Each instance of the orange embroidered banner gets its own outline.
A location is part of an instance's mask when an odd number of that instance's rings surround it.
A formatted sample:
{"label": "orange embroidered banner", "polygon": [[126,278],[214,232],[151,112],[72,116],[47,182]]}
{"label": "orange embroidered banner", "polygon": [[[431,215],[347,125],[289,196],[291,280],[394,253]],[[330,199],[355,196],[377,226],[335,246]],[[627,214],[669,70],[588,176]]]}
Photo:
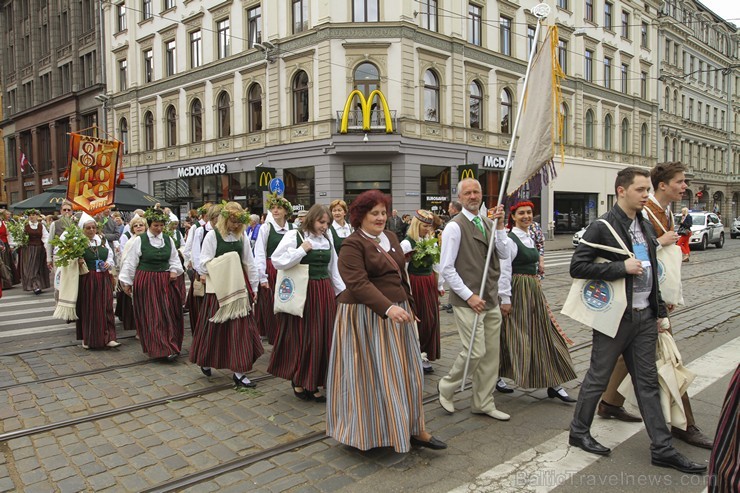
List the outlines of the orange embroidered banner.
{"label": "orange embroidered banner", "polygon": [[69,177],[67,193],[67,199],[72,202],[75,209],[83,210],[94,215],[114,205],[115,187],[117,176],[117,167],[121,145],[121,141],[96,138],[70,132],[70,145],[68,171]]}

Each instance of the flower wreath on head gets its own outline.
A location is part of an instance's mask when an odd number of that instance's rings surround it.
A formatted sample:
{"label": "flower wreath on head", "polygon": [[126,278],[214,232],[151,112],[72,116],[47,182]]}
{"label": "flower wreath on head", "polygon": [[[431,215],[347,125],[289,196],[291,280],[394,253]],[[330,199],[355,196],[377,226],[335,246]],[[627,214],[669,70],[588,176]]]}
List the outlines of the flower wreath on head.
{"label": "flower wreath on head", "polygon": [[286,210],[288,216],[292,215],[293,211],[293,207],[289,201],[283,197],[274,193],[267,199],[267,208],[271,209],[276,206],[280,207]]}
{"label": "flower wreath on head", "polygon": [[221,207],[220,216],[227,220],[230,218],[232,218],[239,222],[243,224],[249,224],[250,220],[249,210],[235,211],[230,211],[226,209],[226,201],[222,201]]}
{"label": "flower wreath on head", "polygon": [[31,215],[36,215],[40,216],[41,215],[39,211],[37,209],[33,208],[25,210],[25,214],[28,218]]}
{"label": "flower wreath on head", "polygon": [[149,223],[156,222],[161,222],[165,223],[165,224],[169,222],[169,217],[165,214],[163,210],[155,207],[147,209],[144,213],[144,217]]}
{"label": "flower wreath on head", "polygon": [[201,216],[207,213],[209,209],[209,205],[205,204],[196,209],[196,210],[199,216]]}

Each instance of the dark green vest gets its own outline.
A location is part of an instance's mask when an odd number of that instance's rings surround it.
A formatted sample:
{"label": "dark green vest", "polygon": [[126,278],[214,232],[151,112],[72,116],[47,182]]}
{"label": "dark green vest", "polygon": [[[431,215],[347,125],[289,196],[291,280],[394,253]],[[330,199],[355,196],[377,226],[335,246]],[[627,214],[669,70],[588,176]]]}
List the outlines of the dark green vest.
{"label": "dark green vest", "polygon": [[217,244],[216,252],[214,257],[218,257],[224,254],[232,251],[237,252],[242,261],[243,249],[243,240],[233,241],[235,242],[229,242],[225,241],[217,229],[213,229],[216,236]]}
{"label": "dark green vest", "polygon": [[141,239],[141,256],[137,270],[151,272],[164,272],[169,271],[169,262],[172,245],[168,236],[162,234],[166,244],[161,248],[157,248],[151,245],[148,235],[149,234],[145,233],[139,236]]}
{"label": "dark green vest", "polygon": [[103,239],[101,246],[95,247],[87,247],[83,255],[83,258],[88,268],[92,272],[96,272],[96,261],[101,260],[106,261],[108,256],[108,249],[105,245],[105,241]]}
{"label": "dark green vest", "polygon": [[176,228],[175,231],[170,233],[175,245],[175,249],[179,249],[181,245],[182,237],[180,231]]}
{"label": "dark green vest", "polygon": [[332,236],[334,248],[336,253],[339,254],[340,249],[342,245],[344,238],[340,237],[337,233],[333,226],[330,226],[330,228]]}
{"label": "dark green vest", "polygon": [[507,235],[516,243],[518,250],[517,254],[512,263],[512,274],[518,274],[535,275],[537,274],[539,258],[539,253],[536,247],[529,248],[525,246],[513,231]]}
{"label": "dark green vest", "polygon": [[[274,228],[272,224],[269,224],[269,233],[267,241],[266,252],[266,257],[270,258],[279,244],[283,237],[283,234],[277,233]],[[294,229],[292,223],[287,223],[287,229],[290,230]]]}
{"label": "dark green vest", "polygon": [[[408,267],[408,273],[413,275],[420,276],[424,276],[431,275],[433,271],[433,263],[430,257],[423,262],[430,265],[423,265],[418,267],[414,266],[413,262],[409,260]],[[407,236],[404,238],[411,244],[412,250],[415,249],[417,242]]]}
{"label": "dark green vest", "polygon": [[[309,280],[315,280],[327,279],[330,277],[328,267],[331,257],[331,249],[321,250],[312,249],[301,260],[300,264],[307,264],[309,267]],[[301,238],[302,235],[296,235],[296,241],[299,248],[302,243]]]}

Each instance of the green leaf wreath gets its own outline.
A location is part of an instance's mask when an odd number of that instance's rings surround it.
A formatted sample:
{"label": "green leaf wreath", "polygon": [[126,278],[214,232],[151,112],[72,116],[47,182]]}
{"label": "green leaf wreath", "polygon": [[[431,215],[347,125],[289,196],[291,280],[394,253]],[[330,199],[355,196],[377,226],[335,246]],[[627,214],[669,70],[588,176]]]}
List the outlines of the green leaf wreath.
{"label": "green leaf wreath", "polygon": [[14,221],[10,221],[6,222],[8,232],[12,237],[17,247],[22,247],[27,245],[29,240],[28,234],[26,233],[25,228],[27,223],[27,219],[22,217],[17,217]]}
{"label": "green leaf wreath", "polygon": [[429,237],[424,239],[420,239],[416,244],[414,253],[411,259],[413,266],[418,268],[431,266],[434,264],[439,262],[440,258],[440,248],[437,238],[433,237]]}
{"label": "green leaf wreath", "polygon": [[90,241],[81,228],[76,225],[70,225],[65,231],[64,237],[58,237],[51,240],[51,245],[57,248],[56,257],[56,263],[61,266],[66,266],[71,262],[83,257],[86,249],[89,245]]}

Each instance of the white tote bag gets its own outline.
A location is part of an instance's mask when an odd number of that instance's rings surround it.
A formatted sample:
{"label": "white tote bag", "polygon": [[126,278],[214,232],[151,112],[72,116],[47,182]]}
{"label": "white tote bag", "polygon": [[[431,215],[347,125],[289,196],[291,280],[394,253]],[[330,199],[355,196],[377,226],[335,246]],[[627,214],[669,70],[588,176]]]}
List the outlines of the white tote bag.
{"label": "white tote bag", "polygon": [[[600,279],[574,279],[566,301],[561,310],[561,314],[565,315],[606,335],[613,338],[616,334],[627,306],[626,285],[625,278],[613,281],[608,281]],[[582,239],[581,242],[594,248],[624,255],[629,258],[634,258],[634,254],[630,251],[610,224],[602,219],[598,219],[608,227],[621,247],[621,249],[603,245],[591,243]],[[598,263],[605,263],[611,261],[598,257],[593,262]]]}
{"label": "white tote bag", "polygon": [[[672,305],[684,305],[682,293],[681,270],[683,257],[680,247],[675,244],[661,247],[656,254],[658,265],[658,275],[659,285],[662,297],[665,302]],[[660,225],[664,234],[667,230],[648,207],[644,207],[648,214],[652,217],[654,222]]]}
{"label": "white tote bag", "polygon": [[[309,265],[299,263],[294,266],[285,270],[278,270],[276,280],[274,298],[274,313],[284,313],[300,317],[302,318],[307,294],[307,288],[309,277]],[[303,242],[303,237],[297,233],[301,243]]]}

